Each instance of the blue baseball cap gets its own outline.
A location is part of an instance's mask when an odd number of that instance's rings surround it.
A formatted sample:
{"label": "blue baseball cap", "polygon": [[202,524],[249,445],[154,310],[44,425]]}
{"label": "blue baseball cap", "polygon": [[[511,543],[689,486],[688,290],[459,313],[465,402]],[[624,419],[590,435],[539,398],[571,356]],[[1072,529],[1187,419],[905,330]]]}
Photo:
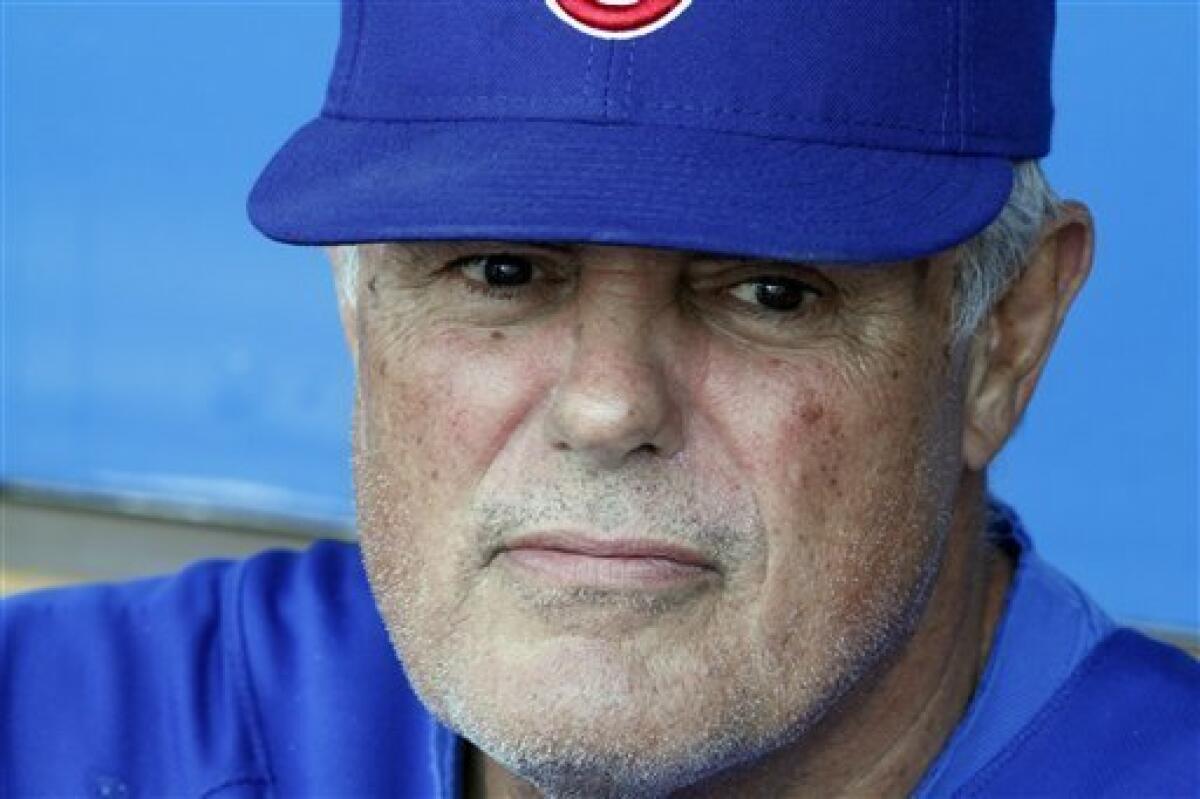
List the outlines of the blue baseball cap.
{"label": "blue baseball cap", "polygon": [[1047,154],[1053,113],[1050,88],[1053,0],[390,0],[344,0],[340,41],[323,110],[280,149],[257,180],[247,204],[252,223],[270,238],[303,245],[395,240],[477,239],[609,243],[804,261],[871,262],[909,259],[946,249],[972,236],[997,215],[1011,190],[1013,161]]}

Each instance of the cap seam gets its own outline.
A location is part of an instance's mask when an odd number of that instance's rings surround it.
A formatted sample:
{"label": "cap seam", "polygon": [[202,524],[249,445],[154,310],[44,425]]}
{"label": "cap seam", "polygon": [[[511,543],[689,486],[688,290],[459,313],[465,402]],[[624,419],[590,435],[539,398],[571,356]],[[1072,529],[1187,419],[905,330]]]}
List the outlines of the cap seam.
{"label": "cap seam", "polygon": [[958,104],[959,150],[966,149],[967,129],[966,102],[968,87],[968,75],[970,68],[970,60],[968,56],[969,41],[968,34],[968,5],[959,0],[958,7],[958,87]]}
{"label": "cap seam", "polygon": [[948,139],[947,130],[951,89],[955,61],[954,56],[956,52],[955,40],[955,27],[953,11],[954,0],[947,0],[946,7],[946,18],[948,47],[945,57],[945,66],[946,76],[943,94],[941,125],[941,146],[945,149],[948,145]]}
{"label": "cap seam", "polygon": [[595,58],[596,42],[593,38],[589,43],[587,60],[585,66],[585,71],[583,89],[582,93],[584,97],[591,97],[594,90],[592,85],[593,77],[593,73]]}
{"label": "cap seam", "polygon": [[603,118],[606,120],[614,119],[612,111],[612,101],[611,90],[614,65],[616,60],[616,48],[610,41],[607,45],[608,55],[605,67],[605,72],[603,98]]}
{"label": "cap seam", "polygon": [[628,110],[633,108],[634,65],[634,58],[637,41],[632,39],[628,44],[628,52],[626,58],[625,108]]}
{"label": "cap seam", "polygon": [[[639,107],[643,109],[693,112],[711,116],[739,116],[816,123],[832,123],[893,130],[902,130],[934,134],[945,134],[945,125],[934,128],[898,123],[884,123],[858,119],[794,114],[730,107],[664,102],[644,102]],[[499,100],[507,102],[559,104],[570,98],[494,94],[460,95],[405,95],[405,102],[450,104],[456,101],[487,100]],[[410,117],[363,117],[346,111],[327,109],[322,114],[338,118],[398,122],[421,121]],[[606,80],[604,103],[606,107],[605,118],[620,122],[619,118],[609,116],[608,109],[613,103]],[[998,139],[1004,137],[997,134],[982,134]],[[461,117],[446,116],[437,118],[450,120]]]}
{"label": "cap seam", "polygon": [[[803,136],[789,136],[740,130],[701,128],[684,124],[673,124],[659,121],[597,118],[525,117],[497,117],[493,115],[467,116],[389,117],[364,117],[341,111],[323,109],[319,116],[325,119],[366,124],[412,124],[473,121],[502,123],[529,121],[562,122],[576,124],[612,124],[626,126],[665,127],[699,130],[783,141],[811,142],[820,140]],[[740,112],[750,116],[763,116],[815,123],[831,123],[853,127],[889,130],[904,130],[919,133],[938,134],[942,131],[903,125],[888,125],[863,121],[773,114],[769,112],[742,111],[738,109],[712,109],[708,116],[730,116]],[[444,101],[450,99],[500,99],[533,103],[544,98],[491,95],[415,98],[410,97],[405,100],[423,99]],[[973,141],[1020,146],[1030,144],[1022,140],[995,134],[973,133],[967,138]],[[702,107],[665,103],[643,106],[654,110],[673,111],[701,111],[710,110]],[[850,148],[883,149],[904,152],[927,152],[916,148],[889,147],[872,144],[835,143]],[[957,154],[942,150],[934,152],[947,155]],[[964,153],[970,155],[994,155],[989,153]],[[995,157],[1009,157],[1007,153]]]}
{"label": "cap seam", "polygon": [[365,20],[368,4],[365,0],[359,0],[356,4],[357,12],[355,16],[355,29],[353,33],[353,42],[343,84],[339,93],[340,97],[339,102],[348,104],[354,88],[357,84],[357,73],[360,62],[359,56],[361,52],[366,29]]}

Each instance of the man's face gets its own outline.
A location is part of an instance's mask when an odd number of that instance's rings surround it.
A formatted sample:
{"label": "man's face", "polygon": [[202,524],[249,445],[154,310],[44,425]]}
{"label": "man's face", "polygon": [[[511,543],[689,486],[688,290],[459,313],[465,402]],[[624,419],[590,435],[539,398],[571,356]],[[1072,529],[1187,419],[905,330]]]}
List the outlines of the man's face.
{"label": "man's face", "polygon": [[944,259],[874,268],[828,269],[621,247],[438,243],[365,246],[357,310],[350,317],[358,358],[355,460],[363,549],[376,600],[414,686],[433,710],[511,770],[549,782],[569,770],[643,787],[681,782],[776,747],[807,729],[847,688],[908,636],[940,560],[962,468],[961,367],[948,333],[953,266]]}

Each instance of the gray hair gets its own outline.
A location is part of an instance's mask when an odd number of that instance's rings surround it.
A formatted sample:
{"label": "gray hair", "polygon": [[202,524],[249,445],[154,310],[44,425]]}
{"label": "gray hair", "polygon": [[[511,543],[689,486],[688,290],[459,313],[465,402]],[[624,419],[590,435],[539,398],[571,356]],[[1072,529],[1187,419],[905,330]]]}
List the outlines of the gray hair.
{"label": "gray hair", "polygon": [[1020,276],[1045,224],[1057,217],[1060,209],[1060,200],[1048,183],[1037,161],[1029,160],[1015,163],[1013,185],[1008,200],[998,216],[982,231],[958,247],[958,261],[955,279],[955,300],[952,327],[954,344],[959,344],[972,336],[985,317]]}
{"label": "gray hair", "polygon": [[[957,345],[970,338],[988,313],[1020,275],[1044,224],[1057,216],[1060,201],[1047,182],[1038,162],[1030,159],[1014,164],[1014,179],[1009,198],[998,216],[982,231],[958,247],[958,264],[955,279],[955,299],[952,324],[952,342]],[[352,307],[356,303],[359,267],[359,247],[346,244],[332,249],[340,301]]]}
{"label": "gray hair", "polygon": [[360,249],[358,245],[351,244],[347,245],[338,245],[331,248],[331,252],[339,301],[342,305],[352,308],[357,305],[358,280],[360,268]]}

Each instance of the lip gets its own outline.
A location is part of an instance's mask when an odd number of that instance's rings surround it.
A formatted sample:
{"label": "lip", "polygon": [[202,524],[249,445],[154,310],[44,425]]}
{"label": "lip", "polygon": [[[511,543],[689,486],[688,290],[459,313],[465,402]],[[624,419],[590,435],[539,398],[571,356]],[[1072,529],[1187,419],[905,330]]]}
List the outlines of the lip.
{"label": "lip", "polygon": [[526,573],[531,573],[539,578],[566,585],[650,590],[671,587],[709,577],[716,572],[715,564],[696,551],[674,543],[645,539],[603,539],[579,534],[551,532],[522,536],[506,544],[497,554],[504,563]]}

